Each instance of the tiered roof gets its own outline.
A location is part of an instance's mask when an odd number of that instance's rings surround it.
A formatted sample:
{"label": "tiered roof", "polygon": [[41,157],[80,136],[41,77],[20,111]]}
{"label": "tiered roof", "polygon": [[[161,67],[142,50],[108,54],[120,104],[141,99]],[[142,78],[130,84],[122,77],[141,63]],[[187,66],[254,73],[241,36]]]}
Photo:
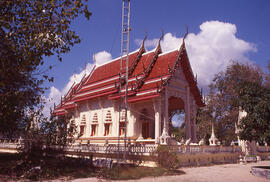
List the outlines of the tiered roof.
{"label": "tiered roof", "polygon": [[[128,98],[128,102],[136,102],[142,100],[150,99],[155,97],[159,97],[161,93],[168,84],[175,73],[177,68],[181,67],[190,87],[190,90],[194,97],[198,106],[205,106],[202,100],[202,96],[197,86],[197,81],[193,74],[187,54],[184,41],[183,42],[179,50],[174,50],[166,53],[162,53],[159,43],[155,50],[149,52],[145,52],[144,43],[142,45],[139,49],[129,54],[129,61]],[[92,72],[87,76],[83,77],[80,83],[73,85],[61,102],[54,110],[54,115],[64,115],[69,110],[73,110],[77,103],[93,99],[99,97],[104,96],[111,100],[119,99],[120,95],[120,84],[122,86],[121,97],[125,97],[125,81],[122,79],[121,84],[120,81],[120,68],[121,58],[117,58],[106,64],[93,68]],[[121,59],[123,60],[122,64],[124,69],[122,71],[122,77],[125,75],[126,61],[126,56]]]}

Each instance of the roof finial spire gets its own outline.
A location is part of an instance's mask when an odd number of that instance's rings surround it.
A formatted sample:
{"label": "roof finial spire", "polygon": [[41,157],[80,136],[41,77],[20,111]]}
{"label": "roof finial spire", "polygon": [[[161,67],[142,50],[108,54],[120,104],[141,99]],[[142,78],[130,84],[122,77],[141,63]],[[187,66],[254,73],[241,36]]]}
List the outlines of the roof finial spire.
{"label": "roof finial spire", "polygon": [[186,25],[186,32],[183,38],[183,44],[184,42],[184,41],[188,34],[188,25]]}
{"label": "roof finial spire", "polygon": [[162,33],[158,43],[158,46],[160,46],[160,41],[163,39],[164,35],[164,30],[162,28],[161,31]]}
{"label": "roof finial spire", "polygon": [[142,42],[141,48],[142,47],[144,47],[144,44],[147,38],[148,34],[149,33],[145,32],[145,36]]}
{"label": "roof finial spire", "polygon": [[161,32],[162,31],[161,37],[159,39],[158,44],[156,50],[157,55],[158,54],[162,52],[161,49],[160,42],[163,38],[164,36],[164,32],[162,28]]}

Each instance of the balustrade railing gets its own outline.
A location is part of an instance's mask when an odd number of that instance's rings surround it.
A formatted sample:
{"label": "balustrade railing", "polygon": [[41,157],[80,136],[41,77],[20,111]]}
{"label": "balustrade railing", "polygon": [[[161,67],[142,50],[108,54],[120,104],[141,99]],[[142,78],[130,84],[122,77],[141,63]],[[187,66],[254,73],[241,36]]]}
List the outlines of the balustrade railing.
{"label": "balustrade railing", "polygon": [[[177,153],[185,154],[208,153],[228,153],[241,152],[241,148],[238,146],[209,146],[187,145],[189,146],[183,145],[177,145],[173,146],[170,146],[170,151]],[[74,152],[83,152],[104,153],[113,153],[124,152],[124,146],[120,146],[111,144],[100,145],[94,144],[75,144],[77,145],[57,146],[49,146],[56,149],[61,149],[65,151]],[[129,154],[132,155],[150,154],[154,152],[157,148],[157,145],[149,145],[145,144],[147,145],[128,145],[127,149]],[[0,149],[16,149],[23,148],[24,144],[23,140],[21,139],[15,139],[11,140],[5,139],[0,139]],[[257,146],[257,151],[260,152],[270,152],[270,147],[268,146]]]}
{"label": "balustrade railing", "polygon": [[257,146],[257,152],[270,152],[270,146]]}

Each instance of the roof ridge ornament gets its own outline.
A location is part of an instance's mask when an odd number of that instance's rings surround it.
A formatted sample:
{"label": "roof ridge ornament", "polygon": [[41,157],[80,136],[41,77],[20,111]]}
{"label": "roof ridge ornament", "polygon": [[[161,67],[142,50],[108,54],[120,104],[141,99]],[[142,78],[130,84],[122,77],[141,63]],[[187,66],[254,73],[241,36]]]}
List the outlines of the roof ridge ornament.
{"label": "roof ridge ornament", "polygon": [[188,25],[186,25],[186,32],[183,38],[182,44],[186,43],[184,41],[189,33],[188,30]]}
{"label": "roof ridge ornament", "polygon": [[148,36],[148,34],[149,33],[145,32],[145,36],[142,42],[141,48],[142,46],[143,48],[144,50],[144,44]]}
{"label": "roof ridge ornament", "polygon": [[136,86],[134,90],[136,91],[140,88],[141,88],[144,83],[146,79],[149,75],[153,68],[158,58],[158,55],[162,52],[160,44],[160,42],[163,38],[164,36],[164,32],[162,29],[162,34],[158,42],[158,46],[157,46],[155,51],[154,54],[154,55],[151,62],[150,63],[147,67],[146,69],[143,61],[142,63],[143,69],[143,76],[139,79],[140,80],[136,82],[138,83]]}
{"label": "roof ridge ornament", "polygon": [[163,41],[164,36],[164,32],[163,29],[161,31],[162,33],[159,39],[157,47],[155,51],[155,54],[159,54],[162,53],[161,47],[160,43],[162,39]]}
{"label": "roof ridge ornament", "polygon": [[142,55],[145,51],[144,42],[146,41],[147,37],[147,31],[146,34],[144,38],[141,46],[135,59],[132,63],[131,67],[129,69],[129,76],[131,76],[137,65],[139,61],[142,56]]}

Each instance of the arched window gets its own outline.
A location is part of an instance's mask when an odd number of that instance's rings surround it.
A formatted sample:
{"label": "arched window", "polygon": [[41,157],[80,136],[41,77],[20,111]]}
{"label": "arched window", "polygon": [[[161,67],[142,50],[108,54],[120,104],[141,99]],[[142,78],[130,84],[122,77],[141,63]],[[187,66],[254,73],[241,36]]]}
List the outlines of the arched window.
{"label": "arched window", "polygon": [[[122,110],[120,114],[120,122],[119,131],[120,133],[119,132],[120,136],[124,136],[125,132],[125,110]],[[128,120],[127,121],[128,123]]]}
{"label": "arched window", "polygon": [[109,109],[106,114],[104,125],[105,130],[104,131],[104,136],[106,136],[111,135],[112,131],[112,119],[111,112]]}
{"label": "arched window", "polygon": [[85,133],[86,123],[86,119],[85,115],[82,115],[80,125],[80,134],[82,137]]}
{"label": "arched window", "polygon": [[98,117],[97,113],[94,113],[94,114],[91,125],[91,136],[97,136],[98,132]]}

